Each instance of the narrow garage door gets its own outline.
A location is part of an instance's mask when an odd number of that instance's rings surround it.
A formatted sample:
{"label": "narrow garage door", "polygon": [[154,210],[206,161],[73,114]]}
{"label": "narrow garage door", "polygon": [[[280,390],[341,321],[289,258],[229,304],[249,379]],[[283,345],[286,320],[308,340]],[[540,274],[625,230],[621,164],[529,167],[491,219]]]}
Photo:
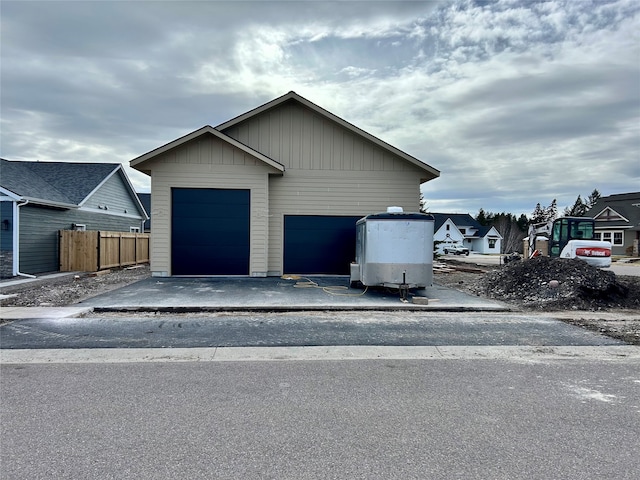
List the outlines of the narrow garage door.
{"label": "narrow garage door", "polygon": [[350,263],[355,260],[356,222],[363,217],[341,216],[307,216],[289,215],[284,218],[284,273],[293,274],[333,274],[346,275],[350,273]]}
{"label": "narrow garage door", "polygon": [[174,188],[172,192],[172,275],[249,275],[250,229],[250,190],[214,189],[192,189]]}

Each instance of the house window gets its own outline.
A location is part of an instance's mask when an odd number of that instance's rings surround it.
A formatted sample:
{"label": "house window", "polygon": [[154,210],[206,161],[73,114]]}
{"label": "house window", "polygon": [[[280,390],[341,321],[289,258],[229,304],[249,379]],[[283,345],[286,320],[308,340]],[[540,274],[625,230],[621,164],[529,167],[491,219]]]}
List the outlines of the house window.
{"label": "house window", "polygon": [[450,231],[450,226],[448,223],[446,226],[446,231]]}
{"label": "house window", "polygon": [[465,235],[466,233],[466,229],[464,228],[460,228],[459,230],[461,234]]}
{"label": "house window", "polygon": [[130,233],[140,233],[140,227],[136,227],[130,226]]}
{"label": "house window", "polygon": [[490,239],[492,238],[488,239],[488,247],[492,249],[495,248],[496,244],[496,239]]}
{"label": "house window", "polygon": [[86,224],[72,224],[72,229],[78,231],[86,231]]}
{"label": "house window", "polygon": [[614,232],[613,235],[613,245],[623,245],[623,237],[622,232]]}
{"label": "house window", "polygon": [[594,239],[599,240],[611,242],[613,246],[624,246],[624,237],[622,231],[603,231],[594,233]]}

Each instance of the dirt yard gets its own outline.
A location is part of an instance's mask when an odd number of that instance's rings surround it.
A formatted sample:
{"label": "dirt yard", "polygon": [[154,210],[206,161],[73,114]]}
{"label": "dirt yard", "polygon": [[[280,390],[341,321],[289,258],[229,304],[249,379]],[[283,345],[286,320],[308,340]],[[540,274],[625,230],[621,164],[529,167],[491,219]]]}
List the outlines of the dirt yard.
{"label": "dirt yard", "polygon": [[[450,259],[435,263],[443,265],[445,272],[434,274],[434,281],[441,285],[457,289],[469,294],[495,299],[506,303],[516,310],[533,312],[546,312],[563,321],[584,327],[640,346],[640,277],[617,276],[611,272],[602,271],[577,260],[563,260],[540,257],[533,260],[514,262],[501,266],[476,266]],[[133,268],[113,270],[108,273],[93,276],[89,274],[73,275],[11,287],[2,287],[2,294],[10,296],[1,300],[0,306],[67,306],[108,291],[122,287],[148,277],[150,273],[148,265]]]}
{"label": "dirt yard", "polygon": [[547,313],[565,322],[581,326],[636,345],[640,345],[640,277],[618,276],[611,272],[598,269],[578,260],[539,257],[534,259],[517,261],[501,266],[477,266],[447,258],[442,261],[446,273],[435,273],[434,282],[470,294],[498,300],[508,304],[515,310]]}
{"label": "dirt yard", "polygon": [[0,284],[1,294],[6,295],[13,295],[0,301],[0,306],[67,306],[109,291],[120,288],[150,276],[149,265],[143,265],[129,268],[109,270],[96,275],[85,273],[77,275],[72,274],[52,279],[43,279],[11,287],[4,287]]}

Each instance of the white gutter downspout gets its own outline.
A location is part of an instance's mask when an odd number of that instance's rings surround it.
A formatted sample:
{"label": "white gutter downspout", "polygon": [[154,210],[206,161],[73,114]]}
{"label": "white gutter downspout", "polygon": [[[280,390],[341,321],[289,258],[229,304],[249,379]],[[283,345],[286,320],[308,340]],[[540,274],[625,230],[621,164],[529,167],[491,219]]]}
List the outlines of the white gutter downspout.
{"label": "white gutter downspout", "polygon": [[13,215],[14,220],[13,239],[13,276],[24,276],[30,278],[37,278],[36,276],[28,274],[22,273],[19,270],[19,230],[20,232],[19,223],[19,208],[28,204],[30,200],[26,200],[22,203],[14,202]]}

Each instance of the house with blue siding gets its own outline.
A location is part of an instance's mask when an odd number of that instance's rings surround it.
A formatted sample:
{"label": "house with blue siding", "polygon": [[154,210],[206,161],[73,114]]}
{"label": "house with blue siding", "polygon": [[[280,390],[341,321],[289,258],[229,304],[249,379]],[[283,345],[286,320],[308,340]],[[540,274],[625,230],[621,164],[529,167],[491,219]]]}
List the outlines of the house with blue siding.
{"label": "house with blue siding", "polygon": [[148,216],[121,164],[54,162],[11,161],[0,158],[0,255],[2,277],[22,275],[31,275],[59,270],[59,230],[96,230],[142,232],[144,223]]}

